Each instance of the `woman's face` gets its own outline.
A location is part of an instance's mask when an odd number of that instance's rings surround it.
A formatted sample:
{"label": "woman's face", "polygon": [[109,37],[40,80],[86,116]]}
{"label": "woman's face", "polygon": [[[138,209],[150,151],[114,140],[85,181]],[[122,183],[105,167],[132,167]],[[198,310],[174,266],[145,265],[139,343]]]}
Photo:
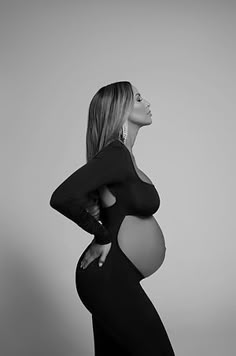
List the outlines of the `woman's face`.
{"label": "woman's face", "polygon": [[149,108],[150,104],[147,100],[143,98],[137,89],[137,88],[132,85],[134,96],[134,105],[133,110],[130,115],[128,120],[140,126],[147,125],[152,123],[151,115],[152,115]]}

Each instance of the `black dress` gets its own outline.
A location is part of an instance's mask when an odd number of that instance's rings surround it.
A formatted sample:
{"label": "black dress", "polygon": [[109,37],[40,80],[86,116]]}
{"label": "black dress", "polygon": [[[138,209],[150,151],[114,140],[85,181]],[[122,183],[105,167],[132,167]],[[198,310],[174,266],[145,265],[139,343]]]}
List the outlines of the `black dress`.
{"label": "black dress", "polygon": [[[82,302],[92,315],[95,356],[126,356],[130,355],[137,356],[174,356],[174,352],[165,328],[155,308],[139,282],[145,278],[139,270],[120,248],[118,242],[117,237],[122,221],[126,215],[136,215],[149,216],[154,214],[160,206],[160,199],[154,185],[141,180],[135,170],[129,150],[121,141],[117,139],[108,144],[92,159],[68,177],[53,193],[50,200],[50,206],[74,222],[87,232],[93,235],[96,242],[101,244],[112,243],[104,264],[99,268],[98,263],[98,258],[94,260],[84,269],[80,268],[80,262],[92,242],[87,246],[80,257],[76,267],[75,276],[75,281],[78,294]],[[85,208],[89,193],[95,191],[105,184],[116,198],[116,202],[112,206],[101,209],[100,222],[87,212]]]}

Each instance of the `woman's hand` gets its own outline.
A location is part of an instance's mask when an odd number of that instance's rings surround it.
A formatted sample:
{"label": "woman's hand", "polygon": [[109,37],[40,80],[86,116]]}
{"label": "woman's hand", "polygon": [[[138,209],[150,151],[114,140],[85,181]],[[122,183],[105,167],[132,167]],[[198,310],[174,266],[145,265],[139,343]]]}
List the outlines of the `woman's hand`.
{"label": "woman's hand", "polygon": [[107,244],[103,244],[103,245],[96,243],[94,238],[91,244],[87,250],[80,263],[80,267],[84,269],[95,259],[98,257],[100,257],[99,258],[98,264],[100,268],[104,262],[111,247],[111,242]]}
{"label": "woman's hand", "polygon": [[96,203],[94,203],[89,206],[87,206],[86,210],[97,220],[99,220],[100,216],[100,208],[98,204]]}

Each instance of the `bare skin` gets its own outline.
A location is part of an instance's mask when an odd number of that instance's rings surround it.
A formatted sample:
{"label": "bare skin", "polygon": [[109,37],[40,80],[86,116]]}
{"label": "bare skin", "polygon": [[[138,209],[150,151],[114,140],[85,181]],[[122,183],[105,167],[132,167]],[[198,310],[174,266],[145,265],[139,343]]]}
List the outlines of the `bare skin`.
{"label": "bare skin", "polygon": [[[120,248],[131,261],[140,271],[146,277],[155,272],[161,265],[164,259],[166,251],[164,237],[158,224],[153,216],[147,217],[142,217],[127,215],[122,222],[117,237]],[[139,130],[143,126],[149,125],[152,123],[151,116],[149,112],[149,102],[142,98],[136,87],[132,86],[134,95],[134,105],[133,110],[128,119],[128,135],[125,144],[130,152],[133,163],[137,173],[141,180],[148,183],[152,183],[148,177],[137,167],[134,156],[132,152],[132,148]],[[96,244],[94,241],[85,255],[81,264],[81,268],[86,268],[95,258],[99,257],[99,262],[104,262],[111,246],[111,243],[103,245]],[[106,186],[105,186],[100,189],[100,196],[103,208],[112,206],[115,203],[116,199]],[[99,220],[99,206],[95,207],[89,212]]]}

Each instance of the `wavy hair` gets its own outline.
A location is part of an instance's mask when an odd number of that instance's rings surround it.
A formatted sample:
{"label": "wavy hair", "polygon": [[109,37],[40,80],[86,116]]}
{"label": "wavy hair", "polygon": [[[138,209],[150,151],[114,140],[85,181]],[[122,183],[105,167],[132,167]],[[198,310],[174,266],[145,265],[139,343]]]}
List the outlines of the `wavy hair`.
{"label": "wavy hair", "polygon": [[[128,118],[133,109],[134,102],[133,91],[131,83],[127,81],[119,81],[107,85],[99,89],[92,99],[89,106],[88,119],[86,137],[86,158],[87,162],[93,158],[97,153],[112,141],[118,139],[123,140],[122,131],[122,127]],[[89,194],[89,202],[86,209],[99,221],[100,210],[99,205],[100,204],[98,190],[97,190]]]}

